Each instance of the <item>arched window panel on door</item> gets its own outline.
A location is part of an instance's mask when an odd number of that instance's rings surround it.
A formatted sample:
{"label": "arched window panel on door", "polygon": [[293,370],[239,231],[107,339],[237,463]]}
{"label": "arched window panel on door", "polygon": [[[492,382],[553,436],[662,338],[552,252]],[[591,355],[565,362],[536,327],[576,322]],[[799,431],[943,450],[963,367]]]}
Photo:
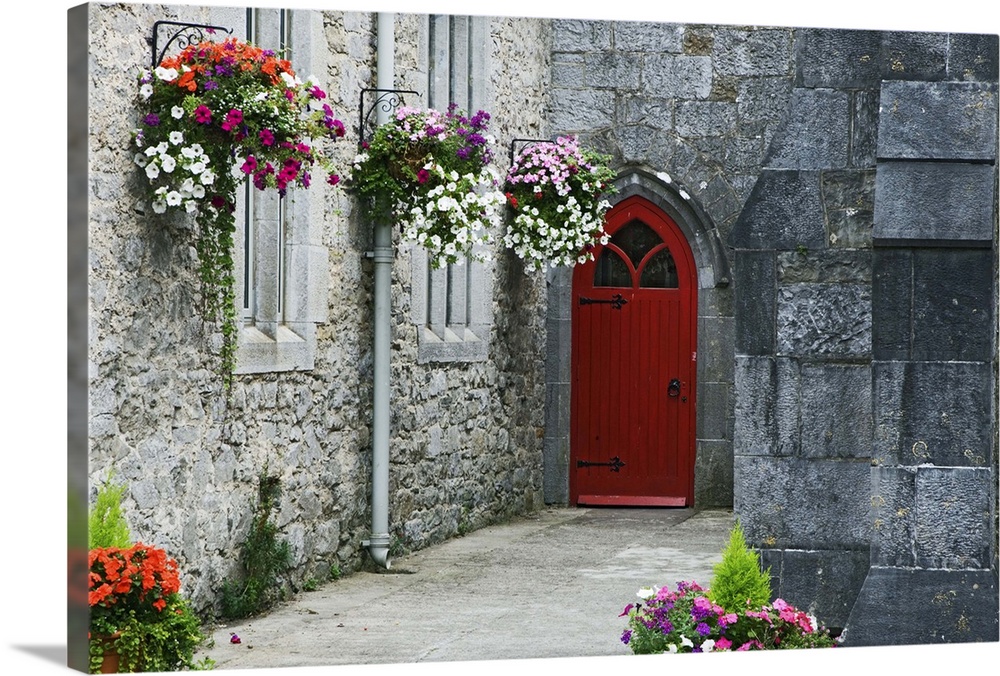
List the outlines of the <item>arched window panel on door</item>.
{"label": "arched window panel on door", "polygon": [[615,247],[606,246],[595,263],[594,287],[612,287],[629,288],[633,286],[630,265],[622,258],[622,254]]}
{"label": "arched window panel on door", "polygon": [[673,289],[678,288],[678,276],[675,261],[669,249],[664,245],[660,249],[649,254],[640,272],[640,287],[647,288],[665,288]]}
{"label": "arched window panel on door", "polygon": [[612,236],[611,243],[620,248],[631,261],[633,268],[638,269],[640,263],[649,251],[663,242],[660,236],[647,224],[635,218]]}

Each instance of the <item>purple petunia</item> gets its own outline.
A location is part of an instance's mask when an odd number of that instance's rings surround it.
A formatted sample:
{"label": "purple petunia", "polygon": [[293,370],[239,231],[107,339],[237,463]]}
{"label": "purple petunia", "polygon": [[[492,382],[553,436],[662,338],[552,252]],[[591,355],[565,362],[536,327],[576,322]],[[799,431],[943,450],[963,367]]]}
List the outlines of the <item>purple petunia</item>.
{"label": "purple petunia", "polygon": [[711,629],[709,625],[703,622],[702,622],[697,625],[695,629],[698,634],[703,637],[707,636],[711,633]]}
{"label": "purple petunia", "polygon": [[148,113],[150,114],[146,115],[143,121],[148,126],[159,126],[160,122],[159,116],[153,113]]}
{"label": "purple petunia", "polygon": [[207,80],[203,86],[205,90],[213,90],[218,88],[218,83],[213,80]]}
{"label": "purple petunia", "polygon": [[621,638],[622,643],[627,645],[630,641],[632,633],[632,630],[625,630],[622,635]]}

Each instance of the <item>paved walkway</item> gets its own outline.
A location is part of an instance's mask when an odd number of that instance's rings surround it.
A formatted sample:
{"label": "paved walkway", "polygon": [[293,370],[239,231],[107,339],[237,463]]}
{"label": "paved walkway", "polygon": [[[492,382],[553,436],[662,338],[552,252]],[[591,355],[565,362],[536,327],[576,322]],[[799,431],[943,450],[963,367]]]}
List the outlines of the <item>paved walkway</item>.
{"label": "paved walkway", "polygon": [[[689,509],[551,508],[507,524],[489,527],[392,561],[389,572],[359,572],[303,593],[262,617],[216,627],[213,646],[199,653],[215,660],[217,670],[329,665],[353,665],[530,658],[612,656],[630,653],[619,639],[626,622],[618,616],[626,604],[634,601],[639,587],[673,585],[679,580],[695,580],[706,586],[727,539],[733,516],[729,511],[696,511]],[[231,631],[242,639],[239,645],[230,643]]]}

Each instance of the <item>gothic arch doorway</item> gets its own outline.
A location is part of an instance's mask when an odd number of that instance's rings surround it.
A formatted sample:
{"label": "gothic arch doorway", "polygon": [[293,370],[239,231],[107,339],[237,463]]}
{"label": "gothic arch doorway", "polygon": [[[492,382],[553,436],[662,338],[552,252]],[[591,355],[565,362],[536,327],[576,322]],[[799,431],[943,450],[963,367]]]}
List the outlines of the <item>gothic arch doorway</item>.
{"label": "gothic arch doorway", "polygon": [[698,272],[691,249],[676,222],[658,206],[641,196],[630,196],[608,211],[606,228],[612,239],[595,250],[595,261],[574,267],[572,287],[572,324],[570,454],[570,497],[572,504],[651,506],[684,506],[693,504],[695,459],[697,308]]}

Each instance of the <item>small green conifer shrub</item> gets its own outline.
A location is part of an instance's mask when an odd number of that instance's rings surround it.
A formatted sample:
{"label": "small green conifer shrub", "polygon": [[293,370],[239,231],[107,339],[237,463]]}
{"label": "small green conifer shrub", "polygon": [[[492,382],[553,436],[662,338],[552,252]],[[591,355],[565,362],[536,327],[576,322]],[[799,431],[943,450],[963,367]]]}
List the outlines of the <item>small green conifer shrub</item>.
{"label": "small green conifer shrub", "polygon": [[130,531],[121,508],[121,502],[126,486],[114,483],[110,475],[99,489],[95,501],[90,510],[88,521],[88,540],[90,549],[100,548],[115,547],[126,549],[132,546]]}
{"label": "small green conifer shrub", "polygon": [[709,589],[709,599],[730,612],[740,612],[750,608],[756,609],[770,603],[772,592],[770,582],[770,568],[762,570],[758,554],[747,546],[743,531],[738,520],[731,529],[728,543],[722,554],[722,560],[713,569],[714,574]]}

